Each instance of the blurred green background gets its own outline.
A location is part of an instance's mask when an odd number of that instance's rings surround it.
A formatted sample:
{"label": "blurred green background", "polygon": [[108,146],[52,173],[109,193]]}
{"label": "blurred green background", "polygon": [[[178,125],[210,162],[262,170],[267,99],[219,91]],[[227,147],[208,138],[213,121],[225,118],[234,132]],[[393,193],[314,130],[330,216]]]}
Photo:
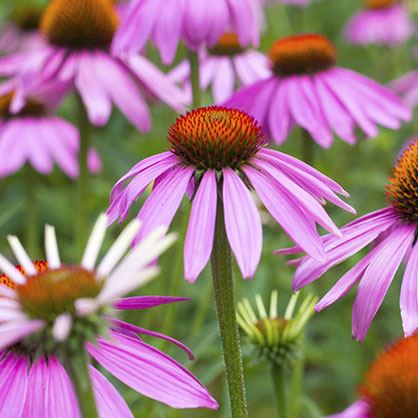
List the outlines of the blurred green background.
{"label": "blurred green background", "polygon": [[[182,279],[182,247],[177,244],[160,258],[161,274],[139,291],[141,295],[178,295],[191,297],[193,301],[171,306],[164,306],[146,311],[129,313],[127,319],[149,329],[167,333],[187,344],[195,353],[197,360],[192,363],[178,348],[155,339],[145,339],[175,358],[192,370],[209,389],[220,404],[219,411],[195,410],[173,410],[139,395],[119,382],[111,379],[123,395],[137,417],[151,418],[180,417],[229,417],[209,268],[192,285]],[[364,341],[360,345],[351,339],[351,313],[355,289],[341,300],[312,318],[307,328],[305,369],[301,417],[319,417],[340,411],[356,399],[356,389],[366,369],[376,354],[402,333],[399,308],[400,283],[403,272],[401,267]],[[362,0],[316,0],[310,7],[302,9],[276,4],[268,6],[266,29],[262,36],[261,50],[266,52],[273,41],[282,36],[304,32],[317,32],[328,36],[338,48],[338,65],[352,69],[384,83],[416,67],[412,54],[417,39],[412,38],[407,44],[391,49],[376,46],[358,47],[345,43],[342,31],[345,22],[362,4]],[[359,216],[385,206],[384,188],[402,144],[416,133],[418,120],[415,115],[414,121],[395,131],[380,128],[378,137],[367,141],[358,133],[360,140],[353,148],[336,137],[330,150],[314,148],[314,166],[341,184],[352,195],[348,202],[355,207]],[[37,208],[26,207],[25,169],[10,177],[0,179],[0,250],[4,255],[12,257],[5,238],[8,233],[25,238],[25,219],[29,211],[37,211],[39,218],[39,253],[30,255],[42,258],[43,226],[47,222],[56,226],[62,261],[74,261],[74,252],[72,244],[75,185],[57,169],[49,176],[36,175]],[[115,108],[111,120],[105,128],[95,129],[93,142],[100,155],[103,165],[103,171],[91,179],[91,194],[89,198],[90,227],[99,213],[107,209],[110,190],[116,181],[141,159],[167,149],[166,132],[177,116],[164,105],[156,103],[152,105],[153,126],[150,134],[139,134]],[[290,288],[294,268],[285,266],[286,256],[273,256],[273,250],[291,245],[291,241],[276,223],[264,225],[264,241],[262,258],[255,277],[244,281],[236,268],[236,292],[238,300],[260,293],[267,304],[272,290],[279,289],[279,312],[283,313],[291,293]],[[266,363],[255,364],[245,359],[245,374],[250,417],[263,418],[275,416],[270,378]],[[308,291],[323,296],[335,281],[368,251],[364,250],[308,287]],[[297,127],[280,150],[300,158],[303,154],[301,132]],[[77,124],[76,100],[70,96],[59,110],[59,115]],[[339,227],[355,217],[331,205],[326,208]],[[184,198],[182,209],[174,220],[171,230],[184,230],[188,203]],[[18,1],[0,0],[0,19],[4,21]],[[126,222],[109,227],[103,251],[107,248]],[[163,69],[158,53],[150,45],[146,55]],[[131,208],[130,217],[136,216],[144,197]],[[180,47],[176,62],[184,58],[186,52]],[[204,96],[205,105],[213,104],[207,91]]]}

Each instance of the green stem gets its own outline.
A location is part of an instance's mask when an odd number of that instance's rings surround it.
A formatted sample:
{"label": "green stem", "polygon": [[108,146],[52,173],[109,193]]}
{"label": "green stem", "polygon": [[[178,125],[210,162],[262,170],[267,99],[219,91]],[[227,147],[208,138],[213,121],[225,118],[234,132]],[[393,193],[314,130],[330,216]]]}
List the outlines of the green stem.
{"label": "green stem", "polygon": [[293,369],[293,372],[291,386],[290,411],[290,418],[296,418],[298,417],[300,402],[301,386],[303,374],[304,366],[304,359],[302,355],[296,359]]}
{"label": "green stem", "polygon": [[36,199],[37,180],[38,178],[37,174],[30,164],[25,167],[26,193],[26,225],[25,248],[34,260],[38,257],[38,209]]}
{"label": "green stem", "polygon": [[288,418],[288,410],[286,389],[286,385],[285,372],[284,368],[279,365],[275,362],[271,360],[270,366],[275,398],[278,415],[278,418]]}
{"label": "green stem", "polygon": [[69,375],[73,384],[78,399],[81,415],[84,418],[99,418],[93,389],[88,368],[88,363],[87,354],[83,348],[80,351],[76,352],[69,356],[66,363]]}
{"label": "green stem", "polygon": [[79,101],[79,125],[80,141],[78,158],[79,166],[79,175],[77,185],[77,201],[75,227],[75,240],[76,256],[78,259],[82,255],[87,239],[87,223],[88,201],[89,189],[88,180],[88,169],[87,160],[90,143],[91,124],[90,124],[86,110],[81,98],[78,95]]}
{"label": "green stem", "polygon": [[195,110],[201,106],[201,95],[199,77],[199,58],[198,53],[188,50],[188,57],[190,65],[190,76],[192,88],[192,94],[193,100],[192,105]]}
{"label": "green stem", "polygon": [[234,292],[231,250],[227,239],[224,220],[223,202],[218,193],[218,199],[214,240],[211,258],[212,274],[219,329],[220,333],[229,398],[231,410],[232,418],[242,418],[247,417],[247,411],[241,353],[238,330],[236,319],[236,308]]}
{"label": "green stem", "polygon": [[304,129],[302,129],[302,153],[301,151],[302,156],[302,160],[306,163],[312,166],[313,166],[314,160],[314,142],[309,132]]}

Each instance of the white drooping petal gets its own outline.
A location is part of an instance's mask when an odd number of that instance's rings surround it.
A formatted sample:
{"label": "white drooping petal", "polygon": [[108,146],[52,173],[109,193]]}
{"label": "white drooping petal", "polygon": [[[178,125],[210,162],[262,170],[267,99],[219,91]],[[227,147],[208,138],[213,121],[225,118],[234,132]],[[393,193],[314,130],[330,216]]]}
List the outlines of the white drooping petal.
{"label": "white drooping petal", "polygon": [[76,300],[74,304],[77,315],[81,317],[96,313],[100,306],[100,305],[96,299],[88,298],[81,298],[77,300]]}
{"label": "white drooping petal", "polygon": [[55,341],[60,342],[64,341],[68,336],[71,330],[73,321],[70,313],[65,312],[56,317],[54,322],[52,331],[52,335]]}
{"label": "white drooping petal", "polygon": [[0,255],[0,268],[3,272],[6,275],[17,284],[25,284],[26,282],[26,278],[17,270],[15,266],[10,263],[1,253]]}
{"label": "white drooping petal", "polygon": [[140,228],[141,224],[140,220],[134,219],[127,226],[122,232],[116,240],[105,256],[102,260],[97,268],[97,276],[102,277],[107,275],[111,272],[113,268],[119,261],[123,255],[130,245]]}
{"label": "white drooping petal", "polygon": [[104,237],[108,220],[108,216],[105,214],[101,214],[97,220],[94,226],[86,247],[81,263],[83,267],[90,270],[94,268],[95,263],[101,247]]}
{"label": "white drooping petal", "polygon": [[154,277],[159,273],[158,267],[150,267],[143,270],[136,275],[120,276],[113,276],[113,280],[107,280],[101,292],[97,297],[97,301],[102,305],[110,303],[115,299],[120,297],[142,286]]}
{"label": "white drooping petal", "polygon": [[55,269],[60,267],[61,265],[56,236],[54,227],[50,225],[45,225],[45,248],[47,261],[50,269]]}
{"label": "white drooping petal", "polygon": [[28,255],[17,237],[15,236],[8,235],[7,238],[10,246],[17,260],[29,276],[30,275],[36,275],[37,271],[35,266]]}

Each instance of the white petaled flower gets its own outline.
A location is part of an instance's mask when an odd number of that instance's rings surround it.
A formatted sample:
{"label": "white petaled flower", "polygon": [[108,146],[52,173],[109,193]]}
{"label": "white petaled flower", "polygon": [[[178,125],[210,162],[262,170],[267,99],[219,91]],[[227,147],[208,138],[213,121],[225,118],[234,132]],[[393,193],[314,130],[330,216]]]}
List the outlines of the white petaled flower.
{"label": "white petaled flower", "polygon": [[[177,408],[193,408],[198,407],[217,408],[217,404],[202,384],[182,365],[144,342],[137,334],[146,334],[172,342],[194,359],[192,352],[180,342],[167,336],[126,323],[113,317],[118,310],[141,309],[186,300],[186,298],[154,296],[121,297],[143,285],[157,274],[158,268],[151,263],[176,240],[175,234],[165,235],[166,228],[157,228],[125,255],[142,224],[136,219],[125,228],[99,263],[96,264],[109,217],[101,215],[95,224],[80,265],[61,264],[54,227],[47,225],[45,229],[45,243],[46,261],[32,262],[16,236],[9,236],[8,241],[19,264],[17,268],[0,253],[0,268],[4,273],[0,279],[0,411],[8,411],[10,417],[21,418],[28,416],[55,416],[58,410],[61,418],[82,418],[73,387],[64,367],[74,352],[85,349],[88,355],[124,383],[144,395]],[[89,371],[100,418],[133,418],[132,414],[123,399],[107,379],[90,364]]]}

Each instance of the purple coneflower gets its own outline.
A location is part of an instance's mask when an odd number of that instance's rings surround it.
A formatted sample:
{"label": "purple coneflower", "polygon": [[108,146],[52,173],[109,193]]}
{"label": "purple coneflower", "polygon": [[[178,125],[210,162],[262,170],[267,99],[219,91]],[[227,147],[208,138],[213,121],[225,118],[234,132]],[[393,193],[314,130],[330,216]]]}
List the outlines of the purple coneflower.
{"label": "purple coneflower", "polygon": [[[403,279],[400,300],[401,313],[404,332],[408,336],[413,334],[418,327],[418,245],[416,245],[418,216],[418,168],[418,140],[404,153],[394,170],[386,191],[389,207],[365,215],[348,224],[341,229],[343,239],[336,239],[330,234],[321,238],[328,259],[325,264],[320,264],[309,255],[292,263],[298,265],[293,282],[293,289],[297,290],[315,280],[332,267],[348,258],[384,234],[384,238],[359,262],[341,278],[319,302],[315,308],[318,312],[343,296],[359,281],[359,285],[353,308],[353,337],[360,341],[364,338],[372,320],[380,306],[398,268],[407,253],[409,254]],[[301,253],[301,247],[291,249],[279,250],[278,253]]]}
{"label": "purple coneflower", "polygon": [[[186,192],[192,197],[192,207],[184,250],[185,279],[193,282],[207,263],[212,251],[218,195],[222,196],[227,237],[244,278],[252,278],[260,258],[262,246],[262,229],[259,215],[249,189],[254,188],[264,205],[289,236],[317,260],[325,263],[326,257],[315,227],[315,221],[339,237],[340,233],[323,208],[324,198],[345,209],[355,213],[354,209],[337,197],[334,192],[349,196],[338,184],[306,164],[292,157],[274,150],[266,149],[260,125],[250,116],[238,110],[219,107],[199,108],[178,119],[171,127],[168,134],[171,150],[148,158],[140,162],[116,183],[111,193],[111,205],[107,212],[112,223],[119,217],[121,221],[127,217],[130,206],[144,191],[151,182],[155,180],[153,191],[139,212],[137,217],[145,224],[134,241],[138,242],[158,225],[169,226]],[[129,179],[133,180],[122,190],[123,183]]]}
{"label": "purple coneflower", "polygon": [[[73,125],[59,117],[55,116],[53,113],[68,89],[68,84],[64,82],[54,82],[32,89],[29,93],[23,108],[19,104],[19,98],[15,91],[17,84],[13,80],[0,85],[0,177],[12,174],[19,170],[28,161],[38,171],[43,174],[50,173],[53,169],[54,162],[71,178],[77,177],[79,171],[77,157],[79,146],[79,132]],[[101,167],[100,159],[93,149],[89,154],[89,168],[91,172],[100,171]],[[17,113],[13,113],[14,101],[20,108]]]}
{"label": "purple coneflower", "polygon": [[408,9],[401,1],[395,0],[365,0],[365,5],[366,9],[360,11],[351,18],[345,29],[345,33],[348,41],[354,44],[365,45],[372,43],[391,46],[395,46],[407,40],[413,34],[413,25],[409,15]]}
{"label": "purple coneflower", "polygon": [[120,58],[110,55],[108,49],[118,26],[119,20],[112,1],[108,0],[52,0],[46,9],[41,20],[40,27],[47,41],[44,47],[33,51],[3,58],[0,64],[0,75],[20,75],[27,85],[32,79],[37,83],[53,79],[70,80],[80,95],[86,107],[90,121],[95,125],[102,126],[109,120],[113,102],[139,131],[149,131],[151,124],[149,109],[140,92],[140,87],[151,93],[176,110],[183,110],[184,94],[168,80],[160,70],[145,58],[139,55],[125,55]]}
{"label": "purple coneflower", "polygon": [[[217,43],[213,48],[200,50],[199,59],[200,65],[199,69],[200,81],[200,89],[205,90],[212,84],[212,93],[215,103],[220,103],[226,101],[233,93],[236,86],[236,77],[241,85],[246,85],[267,77],[271,74],[268,69],[267,58],[264,54],[250,48],[245,48],[240,45],[237,35],[230,32],[223,34]],[[184,86],[191,100],[192,89],[190,79],[190,63],[187,61],[183,61],[168,74],[168,77],[175,82],[181,82]]]}
{"label": "purple coneflower", "polygon": [[346,142],[352,144],[356,142],[355,129],[358,125],[368,137],[374,137],[379,133],[376,123],[392,129],[399,129],[401,120],[411,120],[411,112],[394,93],[372,80],[356,72],[335,66],[336,58],[336,49],[324,36],[311,34],[288,37],[275,42],[269,52],[271,71],[271,77],[239,89],[224,105],[241,109],[251,114],[260,121],[266,134],[279,144],[285,141],[295,124],[305,129],[317,143],[326,149],[333,143],[333,131]]}
{"label": "purple coneflower", "polygon": [[341,413],[326,417],[328,418],[356,418],[415,417],[417,410],[416,388],[418,384],[418,364],[416,356],[418,348],[418,334],[407,338],[401,339],[390,347],[377,358],[367,373],[361,386],[359,391],[363,399],[356,402]]}
{"label": "purple coneflower", "polygon": [[222,34],[228,30],[234,30],[237,34],[240,46],[244,47],[251,43],[257,46],[259,39],[259,33],[257,25],[258,5],[252,0],[178,0],[174,2],[170,0],[131,0],[129,8],[126,12],[112,44],[112,51],[118,53],[123,51],[134,52],[141,51],[145,46],[147,41],[151,38],[158,48],[163,62],[168,65],[173,61],[180,39],[182,39],[190,50],[196,51],[204,44],[210,48],[215,46]]}
{"label": "purple coneflower", "polygon": [[[0,255],[0,267],[5,274],[0,277],[0,387],[0,410],[8,416],[17,418],[28,416],[58,416],[66,418],[81,418],[86,412],[82,402],[78,403],[75,394],[87,389],[85,380],[73,386],[70,380],[77,381],[81,364],[73,365],[74,358],[85,349],[89,356],[120,380],[140,393],[176,408],[189,408],[200,407],[217,408],[217,403],[199,381],[186,369],[176,361],[144,342],[137,334],[145,334],[171,341],[193,358],[192,353],[181,343],[167,336],[138,327],[108,316],[120,310],[149,308],[186,299],[154,296],[119,298],[142,285],[156,274],[157,268],[148,265],[173,242],[173,235],[164,237],[164,230],[155,230],[119,263],[141,225],[137,220],[128,225],[96,268],[95,264],[106,229],[107,217],[103,214],[97,221],[87,245],[81,264],[74,266],[61,264],[54,230],[50,225],[46,227],[45,245],[47,262],[32,262],[16,237],[8,236],[10,245],[20,265],[17,269],[4,257]],[[100,418],[133,417],[126,403],[107,379],[93,366],[89,365],[88,372],[91,379]]]}

